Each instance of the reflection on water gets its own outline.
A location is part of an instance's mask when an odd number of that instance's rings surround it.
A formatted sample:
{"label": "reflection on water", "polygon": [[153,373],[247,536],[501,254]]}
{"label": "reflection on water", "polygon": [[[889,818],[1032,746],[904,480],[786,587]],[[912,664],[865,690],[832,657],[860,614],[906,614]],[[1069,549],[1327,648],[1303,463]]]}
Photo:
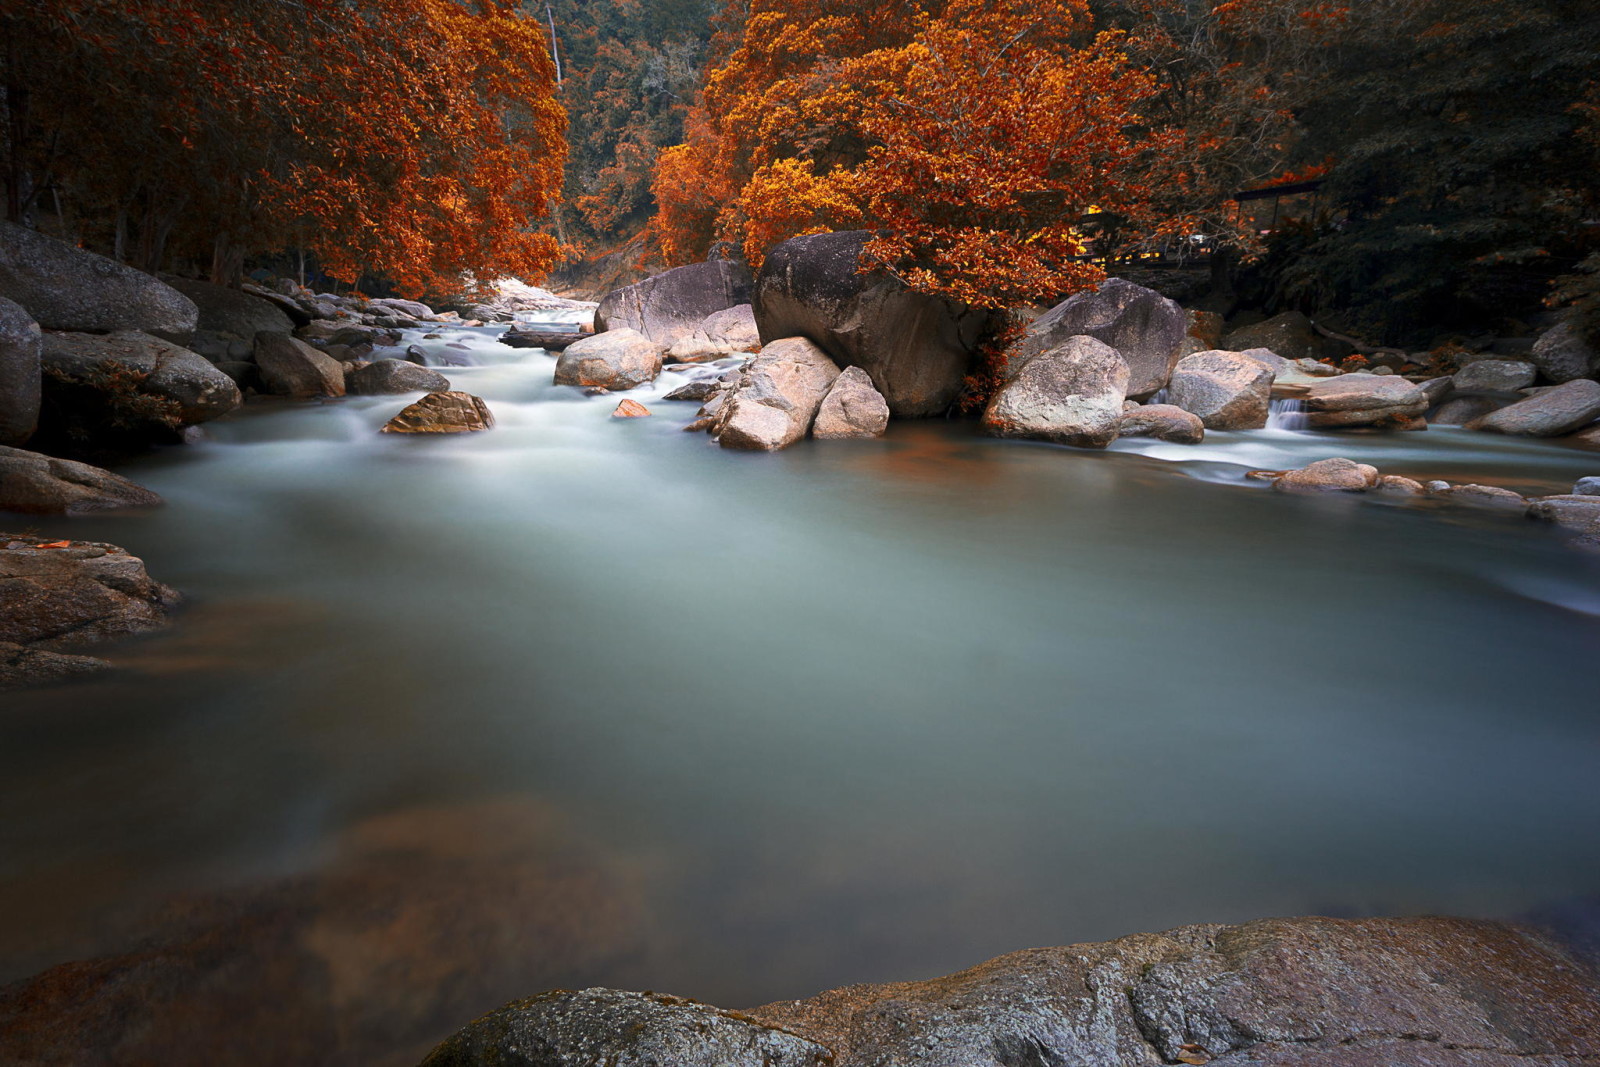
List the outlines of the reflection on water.
{"label": "reflection on water", "polygon": [[1600,458],[1461,431],[1328,437],[1277,430],[1213,435],[1197,449],[1127,439],[1104,455],[974,437],[962,424],[897,425],[885,441],[810,443],[773,457],[730,454],[679,430],[695,406],[658,400],[682,375],[637,392],[656,418],[610,420],[616,400],[550,386],[551,357],[485,347],[482,332],[448,331],[482,365],[446,373],[492,403],[497,430],[448,441],[397,440],[374,432],[407,398],[265,405],[215,427],[211,443],[154,457],[130,472],[170,500],[150,517],[40,523],[47,531],[123,542],[195,602],[175,630],[116,650],[137,673],[76,688],[7,695],[0,754],[0,982],[92,958],[0,996],[0,1047],[106,1047],[168,1063],[413,1063],[428,1043],[477,1012],[548,986],[605,983],[746,1005],[852,981],[935,975],[1011,949],[1212,920],[1313,912],[1522,913],[1600,889],[1599,723],[1592,694],[1600,568],[1546,531],[1505,515],[1348,499],[1288,499],[1242,477],[1339,453],[1395,473],[1561,491]]}

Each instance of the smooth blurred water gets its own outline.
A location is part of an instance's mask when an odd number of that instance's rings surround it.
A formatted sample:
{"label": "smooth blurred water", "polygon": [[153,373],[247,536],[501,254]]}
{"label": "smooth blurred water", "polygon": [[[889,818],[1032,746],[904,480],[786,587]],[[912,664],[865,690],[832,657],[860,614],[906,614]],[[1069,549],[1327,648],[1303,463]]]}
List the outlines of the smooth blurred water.
{"label": "smooth blurred water", "polygon": [[[144,460],[125,471],[165,495],[169,506],[145,516],[31,523],[44,532],[121,542],[193,601],[175,630],[119,650],[140,673],[91,685],[5,696],[0,750],[0,980],[138,943],[172,894],[236,895],[345,870],[372,836],[404,838],[416,879],[473,880],[486,856],[532,871],[584,869],[582,885],[532,887],[527,875],[452,907],[494,915],[473,958],[506,964],[465,999],[479,1010],[548,985],[606,982],[747,1005],[848,982],[940,974],[1011,949],[1267,915],[1443,912],[1502,916],[1600,891],[1599,565],[1518,516],[1359,499],[1288,498],[1243,475],[1342,454],[1391,472],[1557,492],[1600,469],[1600,456],[1457,430],[1370,436],[1267,431],[1213,435],[1200,447],[1125,440],[1105,454],[982,438],[960,423],[895,424],[880,442],[807,442],[778,455],[733,454],[681,429],[696,405],[659,401],[681,376],[632,392],[656,417],[612,420],[616,400],[549,384],[554,360],[462,329],[429,343],[492,364],[445,370],[456,386],[486,397],[500,425],[492,433],[433,441],[376,434],[410,396],[260,404],[211,428],[211,441]],[[560,897],[577,933],[557,948],[517,933]],[[411,874],[382,890],[403,909]]]}

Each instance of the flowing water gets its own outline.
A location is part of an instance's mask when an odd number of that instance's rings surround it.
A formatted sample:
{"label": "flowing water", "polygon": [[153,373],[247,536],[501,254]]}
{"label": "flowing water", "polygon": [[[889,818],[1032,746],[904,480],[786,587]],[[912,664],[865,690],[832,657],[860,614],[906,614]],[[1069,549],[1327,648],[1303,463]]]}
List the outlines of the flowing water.
{"label": "flowing water", "polygon": [[[30,522],[40,532],[123,543],[191,599],[175,629],[114,650],[134,671],[108,681],[0,697],[0,983],[73,959],[159,949],[208,982],[145,991],[142,1010],[170,1011],[192,1049],[232,1043],[254,1013],[268,1020],[252,1052],[208,1062],[321,1062],[286,1037],[288,1017],[339,1049],[325,1062],[404,1063],[474,1013],[552,985],[660,988],[737,1007],[848,982],[941,974],[1012,949],[1268,915],[1438,912],[1512,916],[1600,891],[1599,563],[1520,517],[1419,503],[1284,497],[1243,475],[1342,454],[1393,472],[1558,493],[1600,468],[1600,456],[1450,429],[1408,434],[1214,433],[1198,448],[1127,439],[1104,454],[981,438],[966,423],[899,423],[879,442],[807,442],[778,455],[733,454],[681,429],[695,405],[660,401],[680,374],[633,393],[656,417],[611,420],[617,399],[550,385],[552,357],[496,346],[490,330],[459,330],[425,346],[480,365],[446,369],[455,386],[487,397],[500,425],[490,434],[421,441],[374,432],[410,397],[261,404],[211,427],[210,439],[127,467],[169,501],[149,515]],[[194,1008],[232,981],[253,994],[214,1018]]]}

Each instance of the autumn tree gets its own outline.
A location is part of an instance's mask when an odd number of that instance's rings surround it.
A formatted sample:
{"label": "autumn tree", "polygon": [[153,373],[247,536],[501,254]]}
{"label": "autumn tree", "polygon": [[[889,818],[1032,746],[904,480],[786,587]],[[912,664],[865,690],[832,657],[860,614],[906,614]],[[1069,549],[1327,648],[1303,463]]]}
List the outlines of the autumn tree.
{"label": "autumn tree", "polygon": [[381,274],[408,292],[453,288],[461,275],[542,274],[554,258],[555,242],[534,226],[547,212],[565,156],[564,117],[554,97],[554,72],[544,32],[507,0],[366,0],[358,6],[335,0],[64,0],[46,5],[0,0],[6,118],[4,171],[10,217],[43,222],[150,270],[176,259],[204,264],[215,280],[236,280],[246,254],[298,247],[313,251],[327,271],[354,283],[362,274]]}

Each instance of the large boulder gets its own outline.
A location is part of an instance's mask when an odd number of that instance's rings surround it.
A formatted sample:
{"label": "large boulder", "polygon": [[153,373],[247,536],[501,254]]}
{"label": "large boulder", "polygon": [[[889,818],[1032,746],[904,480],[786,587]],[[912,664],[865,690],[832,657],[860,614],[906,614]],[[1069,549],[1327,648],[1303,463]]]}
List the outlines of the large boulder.
{"label": "large boulder", "polygon": [[1266,426],[1270,405],[1271,388],[1275,375],[1273,368],[1260,360],[1235,352],[1215,350],[1186,356],[1175,366],[1169,387],[1170,400],[1173,404],[1200,417],[1206,429],[1215,430],[1259,429]]}
{"label": "large boulder", "polygon": [[1289,311],[1259,323],[1237,329],[1227,334],[1220,347],[1227,350],[1243,352],[1250,349],[1265,348],[1288,360],[1317,357],[1321,355],[1322,344],[1309,319],[1299,311]]}
{"label": "large boulder", "polygon": [[820,406],[812,427],[813,436],[820,439],[875,437],[885,434],[890,415],[887,403],[873,385],[869,376],[859,366],[845,369],[833,383]]}
{"label": "large boulder", "polygon": [[1483,395],[1494,396],[1515,395],[1519,390],[1533,385],[1537,375],[1537,368],[1531,363],[1520,361],[1496,359],[1485,359],[1473,362],[1460,369],[1450,380],[1450,389],[1457,395]]}
{"label": "large boulder", "polygon": [[259,332],[254,337],[254,359],[265,391],[274,395],[299,398],[323,396],[337,397],[345,395],[345,380],[342,366],[336,359],[288,333],[280,332]]}
{"label": "large boulder", "polygon": [[595,330],[601,332],[623,328],[635,330],[662,346],[669,346],[681,338],[692,335],[710,314],[751,302],[752,281],[748,269],[741,264],[720,260],[679,267],[607,293],[600,302],[595,313]]}
{"label": "large boulder", "polygon": [[771,451],[784,448],[805,437],[830,389],[841,372],[824,351],[806,338],[795,337],[771,341],[743,369],[739,379],[718,409],[711,430],[722,448]]}
{"label": "large boulder", "polygon": [[0,535],[0,641],[59,650],[80,644],[144,632],[164,626],[180,599],[174,591],[150,578],[142,561],[116,545],[93,542],[70,541],[63,547],[46,547],[59,543],[32,536]]}
{"label": "large boulder", "polygon": [[1376,427],[1413,428],[1429,406],[1428,394],[1418,385],[1396,375],[1347,374],[1334,378],[1317,380],[1308,387],[1303,399],[1308,425],[1314,428]]}
{"label": "large boulder", "polygon": [[752,306],[747,303],[713,313],[701,322],[690,334],[674,341],[668,353],[669,360],[682,363],[711,361],[738,353],[754,353],[761,346]]}
{"label": "large boulder", "polygon": [[158,506],[163,502],[157,494],[117,475],[86,464],[8,447],[0,447],[0,511],[40,514],[60,514],[71,515],[123,508]]}
{"label": "large boulder", "polygon": [[1072,335],[1054,347],[1032,357],[995,393],[983,413],[982,422],[987,433],[997,436],[1046,440],[1080,447],[1103,448],[1117,438],[1129,379],[1128,367],[1118,352],[1106,343],[1082,334]]}
{"label": "large boulder", "polygon": [[495,424],[492,414],[485,401],[474,395],[459,391],[429,393],[403,409],[380,429],[381,433],[404,434],[449,434],[486,431],[493,428]]}
{"label": "large boulder", "polygon": [[1141,405],[1123,414],[1118,424],[1118,437],[1149,437],[1173,443],[1198,444],[1204,440],[1204,423],[1199,417],[1175,405],[1167,404]]}
{"label": "large boulder", "polygon": [[913,290],[882,271],[860,272],[861,252],[871,235],[863,230],[794,237],[770,251],[756,280],[752,302],[761,340],[766,343],[788,337],[805,337],[821,347],[839,366],[858,366],[866,371],[896,417],[923,417],[944,413],[957,398],[972,364],[974,350],[991,324],[991,315]]}
{"label": "large boulder", "polygon": [[659,994],[593,988],[577,991],[558,990],[513,1003],[483,1017],[445,1041],[425,1060],[424,1067],[565,1067],[777,1067],[828,1067],[835,1061],[829,1049],[784,1030],[762,1024],[746,1016],[682,998]]}
{"label": "large boulder", "polygon": [[12,300],[0,298],[0,445],[24,444],[33,434],[37,426],[41,396],[41,330],[24,309]]}
{"label": "large boulder", "polygon": [[107,334],[44,333],[41,354],[43,381],[40,434],[55,448],[68,447],[85,453],[116,452],[152,441],[172,441],[184,427],[212,420],[233,411],[243,400],[235,381],[197,354],[146,333],[130,331]]}
{"label": "large boulder", "polygon": [[1565,383],[1481,417],[1468,424],[1468,428],[1512,435],[1545,437],[1562,435],[1581,429],[1600,418],[1600,382],[1579,378]]}
{"label": "large boulder", "polygon": [[619,327],[572,342],[562,352],[555,367],[554,384],[605,388],[612,391],[630,389],[654,380],[662,368],[664,345],[629,327]]}
{"label": "large boulder", "polygon": [[179,340],[185,340],[196,327],[199,313],[195,303],[172,287],[150,275],[11,223],[0,221],[0,295],[16,302],[44,329],[95,332],[137,330]]}
{"label": "large boulder", "polygon": [[1542,376],[1555,383],[1600,376],[1600,350],[1584,337],[1575,320],[1570,317],[1539,336],[1532,348],[1527,360],[1537,367]]}
{"label": "large boulder", "polygon": [[404,360],[384,359],[360,367],[347,374],[345,381],[347,393],[357,395],[398,394],[416,391],[429,392],[450,390],[450,382],[446,377],[435,371]]}
{"label": "large boulder", "polygon": [[269,301],[242,291],[197,280],[167,277],[167,283],[195,303],[198,309],[197,330],[228,334],[248,340],[260,332],[289,332],[295,328],[295,322],[280,307]]}
{"label": "large boulder", "polygon": [[1555,942],[1532,930],[1491,922],[1441,918],[1339,920],[1307,918],[1190,926],[1106,942],[1014,952],[959,973],[924,981],[852,986],[725,1016],[710,1008],[661,997],[602,990],[552,994],[507,1006],[461,1031],[438,1048],[425,1067],[616,1065],[620,1067],[822,1063],[843,1067],[919,1064],[929,1067],[1053,1067],[1208,1063],[1218,1067],[1559,1067],[1591,1061],[1600,1045],[1600,979]]}
{"label": "large boulder", "polygon": [[1120,278],[1108,278],[1096,290],[1075,294],[1032,322],[1025,337],[1012,349],[1011,362],[1015,367],[1077,335],[1093,337],[1116,350],[1129,368],[1127,396],[1142,399],[1167,386],[1172,371],[1181,357],[1183,341],[1189,329],[1188,317],[1178,304],[1156,292]]}

